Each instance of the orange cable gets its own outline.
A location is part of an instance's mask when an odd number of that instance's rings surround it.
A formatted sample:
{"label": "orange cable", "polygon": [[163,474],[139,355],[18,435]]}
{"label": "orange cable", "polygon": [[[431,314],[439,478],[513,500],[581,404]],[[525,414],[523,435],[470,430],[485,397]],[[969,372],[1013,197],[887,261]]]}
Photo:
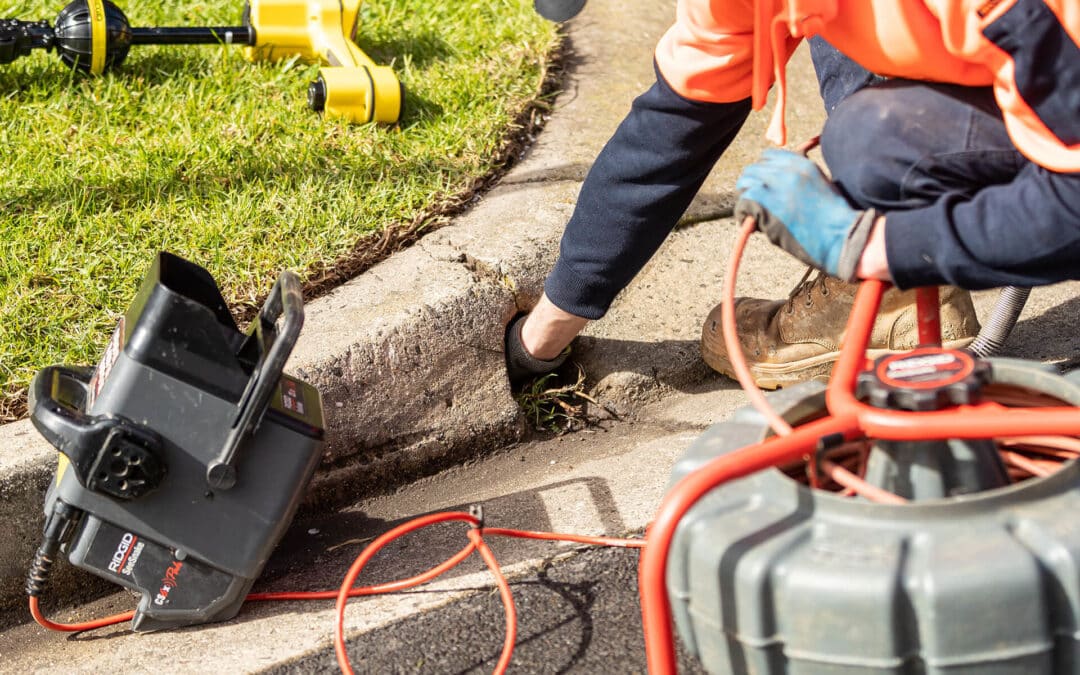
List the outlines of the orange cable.
{"label": "orange cable", "polygon": [[737,336],[734,308],[735,288],[738,271],[738,263],[750,237],[756,231],[756,224],[752,216],[747,216],[743,222],[731,255],[731,261],[725,274],[724,287],[724,297],[721,306],[721,328],[729,360],[739,382],[751,403],[765,419],[778,436],[787,436],[792,430],[790,424],[776,413],[754,381]]}
{"label": "orange cable", "polygon": [[496,558],[483,539],[479,529],[470,529],[467,534],[470,540],[475,546],[495,579],[505,610],[505,625],[506,629],[503,647],[494,671],[495,675],[503,675],[509,666],[516,641],[517,627],[516,609],[508,583],[501,571]]}
{"label": "orange cable", "polygon": [[526,531],[502,528],[484,527],[483,533],[510,537],[572,542],[601,546],[631,548],[644,548],[646,541],[642,539],[630,539],[581,535]]}
{"label": "orange cable", "polygon": [[840,485],[869,500],[880,503],[895,504],[907,504],[908,500],[893,493],[868,483],[843,467],[825,458],[820,458],[819,461],[823,469],[830,478]]}
{"label": "orange cable", "polygon": [[1047,476],[1053,473],[1054,469],[1048,466],[1048,463],[1035,461],[1016,452],[1000,449],[998,451],[1002,459],[1007,466],[1016,468],[1034,476],[1041,477]]}
{"label": "orange cable", "polygon": [[130,620],[134,617],[134,610],[82,623],[67,624],[55,623],[44,617],[40,610],[38,598],[34,596],[29,596],[29,611],[37,623],[47,629],[62,632],[77,632],[93,630]]}
{"label": "orange cable", "polygon": [[1060,451],[1069,457],[1074,457],[1080,456],[1080,439],[1072,437],[1060,436],[1019,436],[1000,439],[1000,443],[1007,446],[1022,445],[1043,446],[1048,449],[1056,450]]}

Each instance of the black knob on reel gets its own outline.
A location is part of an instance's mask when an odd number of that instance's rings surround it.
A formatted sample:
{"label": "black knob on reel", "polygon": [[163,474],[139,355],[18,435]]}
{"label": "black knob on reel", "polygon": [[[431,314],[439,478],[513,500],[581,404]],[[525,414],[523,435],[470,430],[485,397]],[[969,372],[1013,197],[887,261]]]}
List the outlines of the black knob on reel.
{"label": "black knob on reel", "polygon": [[[85,72],[90,72],[94,66],[95,48],[104,49],[104,58],[100,62],[100,72],[119,65],[124,61],[132,43],[132,32],[127,18],[121,9],[109,0],[100,0],[103,16],[93,17],[90,0],[74,0],[60,11],[55,22],[53,46],[65,64]],[[94,45],[95,22],[102,22],[104,29],[104,39],[100,45]]]}

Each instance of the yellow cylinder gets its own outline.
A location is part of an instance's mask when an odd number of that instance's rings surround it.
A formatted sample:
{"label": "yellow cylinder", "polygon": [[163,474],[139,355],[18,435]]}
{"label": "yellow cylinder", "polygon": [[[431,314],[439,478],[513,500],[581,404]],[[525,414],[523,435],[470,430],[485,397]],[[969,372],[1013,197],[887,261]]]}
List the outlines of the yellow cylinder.
{"label": "yellow cylinder", "polygon": [[326,116],[332,118],[343,118],[352,123],[366,123],[374,121],[374,84],[369,70],[364,67],[331,67],[320,68],[319,76],[323,83],[325,100],[323,112]]}
{"label": "yellow cylinder", "polygon": [[388,67],[371,67],[322,67],[319,72],[319,79],[309,93],[309,104],[331,118],[342,118],[354,123],[377,122],[391,124],[399,120],[402,108],[402,88],[392,69]]}
{"label": "yellow cylinder", "polygon": [[369,68],[373,82],[374,92],[374,120],[379,123],[392,124],[397,122],[402,115],[404,103],[404,90],[392,68],[385,66],[376,66]]}

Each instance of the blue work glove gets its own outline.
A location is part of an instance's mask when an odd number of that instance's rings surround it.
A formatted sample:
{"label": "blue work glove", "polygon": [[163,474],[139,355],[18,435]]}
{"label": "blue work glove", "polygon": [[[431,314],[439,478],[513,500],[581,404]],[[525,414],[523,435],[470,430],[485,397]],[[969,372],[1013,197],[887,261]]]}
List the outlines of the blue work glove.
{"label": "blue work glove", "polygon": [[759,229],[773,242],[804,262],[846,281],[855,281],[858,264],[878,214],[873,208],[863,211],[853,209],[814,162],[798,153],[770,148],[764,152],[762,160],[747,167],[735,183],[740,195],[735,211],[736,218],[741,221],[745,216],[753,216]]}

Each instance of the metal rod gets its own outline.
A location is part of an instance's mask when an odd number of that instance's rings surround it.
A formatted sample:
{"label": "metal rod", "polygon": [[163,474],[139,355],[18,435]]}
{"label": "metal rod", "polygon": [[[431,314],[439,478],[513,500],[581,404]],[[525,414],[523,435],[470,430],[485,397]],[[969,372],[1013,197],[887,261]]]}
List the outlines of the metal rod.
{"label": "metal rod", "polygon": [[155,44],[236,44],[247,45],[251,44],[254,33],[248,26],[236,26],[232,27],[131,27],[132,38],[131,43],[136,45]]}

